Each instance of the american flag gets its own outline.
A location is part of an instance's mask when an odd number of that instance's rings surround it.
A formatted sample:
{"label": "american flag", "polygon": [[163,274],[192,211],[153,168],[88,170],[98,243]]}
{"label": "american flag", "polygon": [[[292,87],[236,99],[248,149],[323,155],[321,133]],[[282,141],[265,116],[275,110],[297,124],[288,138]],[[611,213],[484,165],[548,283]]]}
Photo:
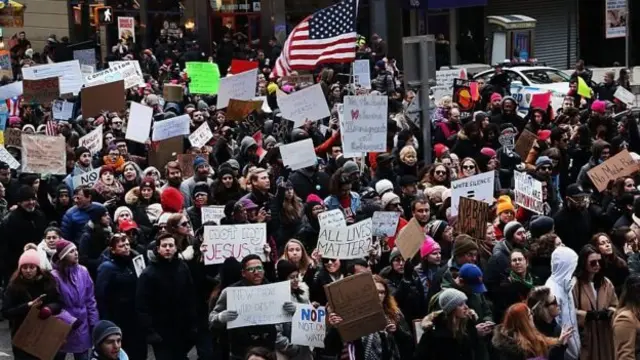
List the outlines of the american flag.
{"label": "american flag", "polygon": [[57,136],[58,134],[57,127],[57,123],[52,119],[50,119],[46,121],[46,123],[45,134],[48,136]]}
{"label": "american flag", "polygon": [[354,61],[356,52],[355,43],[357,37],[356,24],[358,0],[344,0],[329,7],[316,12],[306,18],[294,28],[285,43],[281,54],[276,61],[270,77],[278,77],[290,75],[294,70],[313,70],[318,64],[327,63],[341,63]]}
{"label": "american flag", "polygon": [[9,115],[12,116],[20,116],[20,105],[22,101],[23,96],[21,94],[20,96],[9,98],[5,100]]}

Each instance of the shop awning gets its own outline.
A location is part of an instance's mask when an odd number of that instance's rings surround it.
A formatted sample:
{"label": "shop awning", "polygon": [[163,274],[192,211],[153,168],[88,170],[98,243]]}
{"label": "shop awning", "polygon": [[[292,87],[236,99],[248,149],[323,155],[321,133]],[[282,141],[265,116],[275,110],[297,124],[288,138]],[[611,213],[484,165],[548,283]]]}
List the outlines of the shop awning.
{"label": "shop awning", "polygon": [[11,9],[15,11],[19,11],[24,9],[25,6],[22,4],[12,0],[9,0],[6,5],[4,1],[0,1],[0,10],[7,9]]}
{"label": "shop awning", "polygon": [[526,16],[522,15],[505,15],[501,16],[487,16],[488,23],[499,26],[506,30],[523,29],[531,29],[535,28],[536,24],[536,19]]}

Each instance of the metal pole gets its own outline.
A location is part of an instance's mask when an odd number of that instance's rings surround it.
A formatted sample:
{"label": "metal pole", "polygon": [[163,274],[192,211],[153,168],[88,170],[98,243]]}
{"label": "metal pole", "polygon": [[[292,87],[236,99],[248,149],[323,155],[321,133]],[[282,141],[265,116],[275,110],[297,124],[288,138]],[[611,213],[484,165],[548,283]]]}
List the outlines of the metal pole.
{"label": "metal pole", "polygon": [[630,30],[630,9],[629,0],[626,0],[625,3],[626,10],[625,17],[626,22],[625,23],[626,26],[625,31],[625,67],[629,70],[631,66],[630,61],[630,35],[631,37]]}
{"label": "metal pole", "polygon": [[429,65],[428,56],[435,56],[435,54],[429,54],[427,41],[420,41],[420,80],[421,84],[420,91],[420,104],[422,119],[423,143],[422,145],[425,164],[432,164],[431,126],[430,109],[430,101],[429,96],[430,92],[429,79]]}

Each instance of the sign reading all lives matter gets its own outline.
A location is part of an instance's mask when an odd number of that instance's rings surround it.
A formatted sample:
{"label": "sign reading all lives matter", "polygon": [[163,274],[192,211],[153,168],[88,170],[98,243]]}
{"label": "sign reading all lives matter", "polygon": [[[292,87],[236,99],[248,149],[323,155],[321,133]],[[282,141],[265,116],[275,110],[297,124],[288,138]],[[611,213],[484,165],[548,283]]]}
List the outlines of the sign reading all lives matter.
{"label": "sign reading all lives matter", "polygon": [[494,200],[494,189],[495,171],[489,171],[479,174],[451,182],[452,196],[451,216],[455,216],[458,215],[459,200],[462,196],[472,199],[487,202],[488,204],[492,204]]}
{"label": "sign reading all lives matter", "polygon": [[300,345],[313,347],[324,348],[324,339],[326,332],[326,319],[327,315],[326,308],[321,306],[316,308],[309,304],[296,304],[296,310],[291,321],[291,343],[295,345]]}
{"label": "sign reading all lives matter", "polygon": [[238,318],[227,323],[227,329],[250,326],[261,325],[284,323],[291,321],[291,317],[284,311],[283,306],[285,302],[291,301],[290,281],[284,281],[271,284],[252,286],[238,286],[228,287],[224,290],[227,294],[227,310],[235,310],[238,314]]}
{"label": "sign reading all lives matter", "polygon": [[353,259],[366,257],[372,245],[372,220],[370,218],[346,227],[329,227],[321,228],[318,240],[317,247],[320,255],[325,258],[336,259]]}
{"label": "sign reading all lives matter", "polygon": [[544,210],[543,204],[542,183],[529,175],[523,172],[514,171],[514,179],[515,185],[514,189],[515,197],[515,203],[525,208],[538,214],[542,214]]}
{"label": "sign reading all lives matter", "polygon": [[203,243],[206,247],[206,252],[204,252],[205,265],[222,264],[228,258],[233,257],[240,261],[246,256],[252,254],[258,254],[264,261],[264,246],[266,243],[266,223],[260,223],[258,224],[248,224],[213,226],[205,226]]}
{"label": "sign reading all lives matter", "polygon": [[610,158],[603,163],[589,170],[587,174],[599,192],[601,192],[606,189],[610,181],[624,176],[628,176],[638,170],[638,164],[633,159],[628,151],[629,150],[624,150]]}
{"label": "sign reading all lives matter", "polygon": [[319,214],[318,215],[318,219],[319,225],[321,229],[325,227],[346,227],[346,222],[343,211],[339,209],[333,209],[335,210],[325,211]]}
{"label": "sign reading all lives matter", "polygon": [[343,152],[348,153],[377,152],[385,152],[387,149],[387,120],[388,100],[387,96],[373,95],[367,95],[365,96],[345,96],[343,105],[344,127],[341,129],[343,133]]}

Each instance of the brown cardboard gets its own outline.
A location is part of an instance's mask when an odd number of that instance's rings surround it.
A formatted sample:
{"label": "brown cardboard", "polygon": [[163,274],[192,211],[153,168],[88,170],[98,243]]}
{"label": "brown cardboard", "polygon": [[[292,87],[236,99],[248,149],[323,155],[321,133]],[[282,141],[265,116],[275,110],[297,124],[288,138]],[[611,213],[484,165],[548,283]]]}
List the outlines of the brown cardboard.
{"label": "brown cardboard", "polygon": [[425,232],[415,219],[413,217],[406,226],[401,229],[396,240],[396,245],[405,259],[410,259],[418,252],[425,239]]}
{"label": "brown cardboard", "polygon": [[479,201],[460,196],[459,205],[458,216],[455,227],[458,234],[466,234],[476,239],[484,239],[486,231],[487,224],[489,221],[489,204],[483,201]]}
{"label": "brown cardboard", "polygon": [[169,84],[167,83],[163,85],[163,98],[168,102],[179,102],[183,101],[183,90],[182,85],[176,84]]}
{"label": "brown cardboard", "polygon": [[66,175],[66,149],[65,138],[60,136],[52,136],[28,134],[23,133],[21,136],[22,146],[21,156],[22,171],[28,173],[47,174]]}
{"label": "brown cardboard", "polygon": [[177,160],[179,163],[180,167],[182,171],[182,175],[183,179],[186,179],[194,175],[194,168],[193,163],[195,159],[198,156],[195,154],[179,154],[177,158]]}
{"label": "brown cardboard", "polygon": [[229,102],[226,113],[226,118],[228,118],[237,121],[243,121],[251,112],[256,111],[261,111],[263,101],[261,100],[251,101],[253,100],[244,100],[230,99]]}
{"label": "brown cardboard", "polygon": [[23,147],[22,146],[22,142],[21,137],[22,133],[20,130],[11,128],[6,128],[4,132],[4,143],[5,147],[13,146],[19,148]]}
{"label": "brown cardboard", "polygon": [[515,145],[514,151],[519,155],[524,162],[530,150],[534,144],[537,139],[537,135],[527,130],[524,130],[518,139]]}
{"label": "brown cardboard", "polygon": [[23,99],[25,103],[30,104],[50,105],[51,102],[59,97],[60,93],[59,88],[59,77],[52,77],[38,80],[23,80]]}
{"label": "brown cardboard", "polygon": [[627,149],[610,158],[606,161],[588,171],[587,174],[598,191],[601,192],[606,189],[610,181],[614,181],[618,178],[630,175],[639,170],[638,164],[634,161]]}
{"label": "brown cardboard", "polygon": [[163,172],[165,166],[168,162],[177,160],[177,155],[184,152],[184,136],[179,136],[152,143],[149,149],[149,155],[148,160],[150,166],[153,166]]}
{"label": "brown cardboard", "polygon": [[31,307],[30,311],[13,338],[13,345],[32,355],[41,360],[52,360],[66,340],[66,338],[71,329],[71,325],[55,317],[50,317],[44,320],[39,319],[38,315],[39,311],[37,307]]}
{"label": "brown cardboard", "polygon": [[120,80],[120,81],[97,85],[83,88],[80,93],[82,105],[82,114],[84,118],[92,117],[96,117],[100,115],[104,112],[120,112],[126,108],[125,97],[124,80]]}
{"label": "brown cardboard", "polygon": [[337,327],[343,342],[347,342],[356,340],[363,336],[382,330],[387,326],[387,320],[379,300],[377,290],[371,273],[367,272],[350,276],[324,286],[324,290],[330,305],[332,312],[342,317],[343,321]]}

